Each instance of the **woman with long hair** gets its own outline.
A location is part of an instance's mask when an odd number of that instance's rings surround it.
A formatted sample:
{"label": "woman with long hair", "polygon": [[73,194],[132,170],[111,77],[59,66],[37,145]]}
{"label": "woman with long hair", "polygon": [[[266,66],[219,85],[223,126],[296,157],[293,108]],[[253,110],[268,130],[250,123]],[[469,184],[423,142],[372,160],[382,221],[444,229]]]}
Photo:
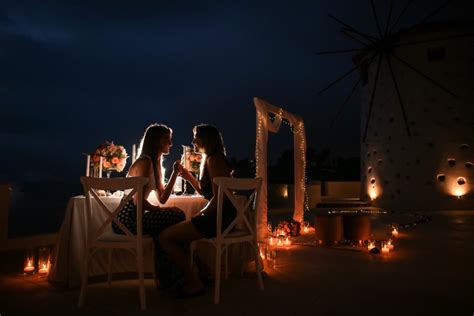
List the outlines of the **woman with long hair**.
{"label": "woman with long hair", "polygon": [[[158,235],[166,228],[185,220],[185,213],[177,207],[162,207],[150,203],[148,199],[149,195],[154,193],[158,201],[162,204],[166,203],[170,195],[178,175],[181,171],[182,167],[179,161],[174,162],[171,176],[166,186],[164,184],[162,175],[163,171],[162,164],[163,156],[168,154],[172,145],[171,139],[172,135],[172,130],[167,126],[155,123],[148,126],[140,143],[138,153],[138,157],[131,166],[126,177],[147,177],[149,180],[144,189],[143,202],[143,215],[142,220],[143,234],[153,236],[155,243],[155,261],[158,280],[157,283],[162,288],[170,287],[175,280],[173,280],[173,269],[163,255],[163,251],[159,248]],[[136,233],[136,206],[139,198],[135,195],[123,208],[117,215],[118,219],[133,233]],[[123,232],[115,222],[112,222],[112,228],[115,233],[123,234]]]}
{"label": "woman with long hair", "polygon": [[[195,152],[205,154],[202,162],[201,175],[199,182],[186,168],[182,169],[181,176],[191,184],[197,192],[204,196],[209,202],[204,208],[189,221],[179,223],[167,228],[160,234],[159,239],[162,248],[170,258],[184,273],[184,284],[177,293],[177,298],[185,298],[204,294],[204,286],[199,276],[199,271],[197,267],[189,265],[189,245],[192,241],[205,238],[216,237],[217,200],[218,186],[212,182],[215,177],[230,177],[232,174],[232,169],[226,157],[226,153],[224,143],[221,134],[213,125],[202,124],[193,127],[193,144]],[[229,199],[225,198],[223,208],[225,211],[222,215],[222,230],[224,231],[236,216],[236,211]]]}

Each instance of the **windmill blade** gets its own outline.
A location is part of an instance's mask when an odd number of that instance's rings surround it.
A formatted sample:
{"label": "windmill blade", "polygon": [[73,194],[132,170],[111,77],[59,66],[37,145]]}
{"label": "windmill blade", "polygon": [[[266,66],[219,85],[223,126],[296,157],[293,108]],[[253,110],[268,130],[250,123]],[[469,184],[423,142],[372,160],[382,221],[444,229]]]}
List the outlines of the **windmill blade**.
{"label": "windmill blade", "polygon": [[377,28],[380,38],[382,38],[383,37],[380,25],[373,0],[370,0],[370,3],[374,17],[374,19],[376,23]]}
{"label": "windmill blade", "polygon": [[394,23],[390,28],[389,34],[390,32],[391,34],[393,30],[398,23],[400,19],[404,14],[410,5],[413,1],[414,0],[408,0],[404,7],[398,16]]}
{"label": "windmill blade", "polygon": [[341,105],[339,106],[335,116],[330,126],[332,128],[340,114],[341,114],[344,107],[349,101],[354,93],[357,87],[362,79],[362,77],[359,77],[359,78],[352,88],[350,92]]}
{"label": "windmill blade", "polygon": [[402,99],[400,91],[391,62],[390,60],[390,56],[386,53],[386,57],[388,65],[391,75],[398,98],[399,102],[402,112],[404,120],[404,121],[407,131],[408,136],[411,136],[411,134],[408,123],[404,105]]}
{"label": "windmill blade", "polygon": [[[355,66],[345,73],[332,82],[327,86],[319,91],[318,92],[317,94],[320,95],[325,91],[327,90],[340,81],[359,68],[359,65],[357,65]],[[372,60],[374,56],[372,56],[371,58],[370,56],[369,65]]]}
{"label": "windmill blade", "polygon": [[337,22],[351,30],[352,32],[356,33],[361,36],[362,36],[368,40],[373,43],[378,40],[377,38],[372,36],[368,34],[363,33],[355,29],[355,28],[340,20],[334,16],[330,14],[329,13],[329,17],[333,19]]}
{"label": "windmill blade", "polygon": [[348,32],[350,32],[350,29],[344,28],[340,31],[345,35],[353,39],[359,43],[364,46],[370,46],[374,43],[363,42],[365,41],[361,40]]}
{"label": "windmill blade", "polygon": [[346,53],[352,52],[359,51],[363,50],[363,48],[356,48],[354,49],[348,49],[340,50],[328,51],[324,51],[316,52],[317,55],[331,54]]}
{"label": "windmill blade", "polygon": [[386,25],[384,33],[385,38],[386,37],[388,33],[390,22],[392,14],[393,6],[393,0],[390,1],[390,6],[389,13],[387,19]]}
{"label": "windmill blade", "polygon": [[460,38],[469,37],[474,37],[474,33],[467,33],[465,34],[453,35],[451,36],[435,38],[424,40],[409,42],[403,42],[392,46],[393,48],[398,47],[413,45],[425,43],[427,43],[439,41],[451,40]]}
{"label": "windmill blade", "polygon": [[423,24],[424,23],[439,12],[441,10],[449,4],[453,0],[447,0],[436,9],[425,17],[419,24]]}
{"label": "windmill blade", "polygon": [[456,94],[455,94],[448,89],[443,86],[439,83],[422,72],[407,62],[403,60],[396,55],[392,52],[392,56],[404,65],[418,74],[438,87],[455,98],[457,98]]}
{"label": "windmill blade", "polygon": [[382,57],[383,56],[379,55],[379,60],[377,65],[376,74],[373,87],[370,103],[369,108],[369,110],[366,123],[365,128],[363,139],[363,143],[364,141],[365,143],[367,134],[369,123],[370,118],[373,105],[373,102],[377,85],[377,84],[379,73]]}

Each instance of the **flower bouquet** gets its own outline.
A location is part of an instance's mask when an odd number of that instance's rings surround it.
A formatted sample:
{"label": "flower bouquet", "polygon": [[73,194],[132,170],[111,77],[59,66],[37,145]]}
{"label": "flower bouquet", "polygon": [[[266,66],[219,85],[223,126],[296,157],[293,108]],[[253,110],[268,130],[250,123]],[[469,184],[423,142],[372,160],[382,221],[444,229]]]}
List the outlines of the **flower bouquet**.
{"label": "flower bouquet", "polygon": [[122,172],[124,170],[128,156],[126,151],[124,147],[120,145],[116,145],[112,142],[105,141],[107,142],[99,146],[95,150],[91,155],[94,168],[99,168],[100,162],[100,157],[102,157],[102,168],[107,174],[109,178],[112,171]]}
{"label": "flower bouquet", "polygon": [[187,146],[183,146],[183,154],[181,158],[181,162],[183,166],[191,172],[197,175],[199,175],[200,171],[200,167],[202,158],[202,155],[194,152],[194,151],[191,147]]}
{"label": "flower bouquet", "polygon": [[286,220],[280,221],[276,229],[276,235],[277,237],[282,236],[299,236],[300,234],[301,224],[293,219],[290,219]]}

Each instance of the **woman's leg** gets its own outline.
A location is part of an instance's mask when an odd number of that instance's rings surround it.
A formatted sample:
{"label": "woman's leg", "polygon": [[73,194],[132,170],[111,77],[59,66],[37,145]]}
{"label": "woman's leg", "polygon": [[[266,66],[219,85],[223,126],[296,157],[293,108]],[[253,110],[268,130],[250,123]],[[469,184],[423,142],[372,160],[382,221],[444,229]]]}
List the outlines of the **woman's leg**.
{"label": "woman's leg", "polygon": [[166,228],[176,224],[185,220],[185,214],[182,210],[172,207],[174,208],[164,208],[160,210],[146,211],[143,216],[143,233],[152,236],[154,241],[154,248],[155,258],[154,258],[156,277],[155,283],[158,288],[165,292],[180,286],[183,281],[183,272],[179,270],[164,252],[160,245],[158,236]]}
{"label": "woman's leg", "polygon": [[188,245],[193,241],[204,237],[195,227],[190,221],[185,221],[169,227],[162,232],[159,236],[160,244],[162,248],[175,264],[184,272],[187,283],[186,287],[186,291],[192,292],[201,290],[204,287],[199,277],[198,271],[196,267],[191,267],[190,263],[189,254],[186,247],[182,245]]}

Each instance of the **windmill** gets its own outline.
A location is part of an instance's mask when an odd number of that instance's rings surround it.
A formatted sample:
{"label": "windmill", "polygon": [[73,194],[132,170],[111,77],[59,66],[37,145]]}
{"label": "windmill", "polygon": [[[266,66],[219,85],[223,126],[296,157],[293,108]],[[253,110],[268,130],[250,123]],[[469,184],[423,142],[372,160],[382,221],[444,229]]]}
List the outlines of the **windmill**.
{"label": "windmill", "polygon": [[354,66],[322,89],[320,95],[357,71],[361,74],[338,107],[336,120],[358,87],[362,87],[361,114],[361,174],[363,196],[370,197],[377,206],[395,208],[474,208],[474,178],[471,173],[474,157],[474,88],[471,80],[474,75],[474,60],[471,55],[474,48],[474,23],[470,21],[466,23],[458,21],[444,22],[430,22],[433,17],[455,1],[445,1],[413,27],[402,30],[395,29],[414,1],[408,0],[400,11],[394,9],[394,1],[387,2],[387,20],[382,23],[373,0],[369,3],[377,34],[368,34],[332,15],[328,16],[342,27],[341,32],[361,46],[346,49],[318,52],[322,55],[333,54],[351,54]]}
{"label": "windmill", "polygon": [[[375,78],[372,83],[372,95],[370,99],[369,109],[363,136],[363,141],[366,140],[374,100],[374,96],[377,90],[377,85],[379,77],[379,71],[383,60],[387,63],[397,95],[400,108],[402,113],[407,135],[411,137],[411,133],[403,97],[398,84],[397,78],[393,70],[393,63],[397,62],[418,75],[454,98],[456,98],[456,94],[435,79],[428,75],[416,66],[411,64],[395,53],[396,48],[415,45],[425,43],[452,40],[465,37],[473,37],[474,33],[459,34],[445,37],[428,38],[423,40],[403,42],[399,38],[395,30],[399,22],[410,6],[413,0],[408,0],[403,8],[392,22],[393,6],[394,1],[390,0],[390,8],[385,26],[381,23],[373,0],[369,0],[375,24],[377,28],[378,34],[374,35],[368,34],[359,30],[331,14],[328,16],[342,26],[341,32],[354,41],[363,47],[318,52],[319,55],[349,53],[357,53],[353,58],[355,66],[337,78],[325,87],[317,92],[319,96],[358,69],[362,74],[352,87],[338,109],[335,120],[340,114],[353,95],[357,88],[363,80],[367,80],[366,72],[373,62],[377,63]],[[449,0],[443,3],[420,21],[419,25],[426,23],[439,12],[453,1]]]}

